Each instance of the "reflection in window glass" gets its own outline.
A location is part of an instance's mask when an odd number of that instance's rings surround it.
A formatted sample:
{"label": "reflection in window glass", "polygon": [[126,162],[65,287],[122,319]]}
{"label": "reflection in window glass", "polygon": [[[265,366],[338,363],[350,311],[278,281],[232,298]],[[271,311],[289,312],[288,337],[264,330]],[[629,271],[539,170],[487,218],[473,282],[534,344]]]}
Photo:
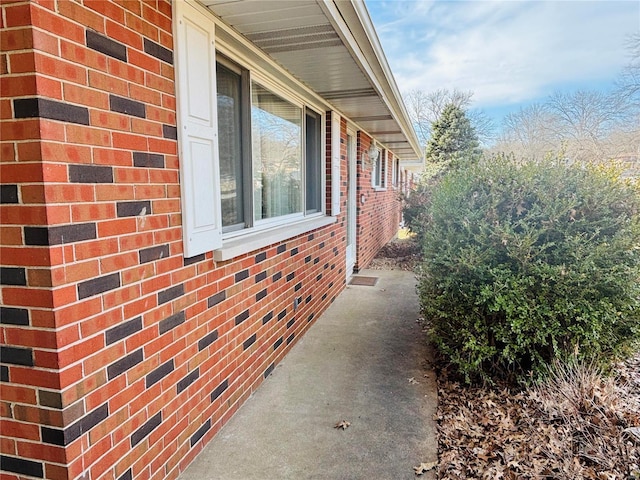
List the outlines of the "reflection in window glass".
{"label": "reflection in window glass", "polygon": [[256,83],[252,83],[252,103],[251,107],[254,213],[255,221],[301,212],[302,208],[301,190],[302,186],[302,144],[301,140],[302,126],[302,109],[290,103]]}
{"label": "reflection in window glass", "polygon": [[218,63],[217,68],[217,91],[219,151],[222,218],[223,227],[230,227],[244,224],[243,205],[242,170],[241,112],[241,76],[231,71]]}

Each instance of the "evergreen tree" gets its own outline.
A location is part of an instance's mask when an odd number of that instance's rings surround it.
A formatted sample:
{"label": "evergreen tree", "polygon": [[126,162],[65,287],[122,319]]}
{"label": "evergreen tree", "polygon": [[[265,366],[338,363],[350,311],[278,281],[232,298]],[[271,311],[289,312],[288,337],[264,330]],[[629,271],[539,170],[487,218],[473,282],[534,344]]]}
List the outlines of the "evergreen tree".
{"label": "evergreen tree", "polygon": [[445,107],[440,116],[431,126],[431,135],[426,148],[426,158],[427,162],[440,165],[446,168],[458,168],[464,164],[477,161],[482,155],[476,133],[465,113],[464,110],[454,104],[450,104]]}

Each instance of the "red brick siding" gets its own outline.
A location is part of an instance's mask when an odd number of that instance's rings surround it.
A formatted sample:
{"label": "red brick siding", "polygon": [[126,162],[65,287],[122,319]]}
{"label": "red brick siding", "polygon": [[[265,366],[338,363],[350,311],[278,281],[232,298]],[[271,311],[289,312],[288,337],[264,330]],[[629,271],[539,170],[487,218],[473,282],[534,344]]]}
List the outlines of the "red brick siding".
{"label": "red brick siding", "polygon": [[325,310],[344,286],[344,186],[342,211],[337,224],[226,262],[213,262],[211,253],[192,259],[183,258],[173,65],[170,2],[44,1],[2,4],[3,79],[1,104],[3,200],[1,265],[15,270],[3,270],[2,306],[16,308],[14,324],[3,314],[0,336],[11,358],[3,356],[2,412],[2,455],[21,460],[6,478],[42,469],[43,478],[134,479],[176,478],[272,369],[309,325]]}
{"label": "red brick siding", "polygon": [[[371,138],[360,130],[357,135],[357,152],[358,162],[357,185],[357,244],[356,271],[366,268],[379,250],[383,246],[397,234],[401,216],[401,203],[399,199],[399,191],[392,186],[391,178],[393,163],[393,154],[389,152],[384,172],[387,179],[386,184],[386,189],[374,189],[372,185],[372,178],[373,168],[367,153],[371,144]],[[360,200],[364,197],[364,203]]]}

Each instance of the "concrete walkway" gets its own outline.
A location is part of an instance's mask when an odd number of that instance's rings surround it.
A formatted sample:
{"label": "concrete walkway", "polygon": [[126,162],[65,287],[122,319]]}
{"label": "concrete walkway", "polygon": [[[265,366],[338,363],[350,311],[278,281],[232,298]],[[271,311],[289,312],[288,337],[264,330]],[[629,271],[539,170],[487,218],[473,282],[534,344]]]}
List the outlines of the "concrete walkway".
{"label": "concrete walkway", "polygon": [[[436,428],[433,419],[437,400],[434,374],[427,365],[429,354],[420,326],[416,323],[418,308],[414,276],[412,272],[367,270],[357,276],[377,276],[379,280],[376,286],[348,286],[321,318],[316,322],[255,393],[219,433],[183,474],[181,480],[206,480],[365,479],[384,480],[415,479],[413,466],[437,460]],[[345,430],[332,428],[341,419],[350,422],[351,426]],[[434,479],[432,471],[417,478]]]}

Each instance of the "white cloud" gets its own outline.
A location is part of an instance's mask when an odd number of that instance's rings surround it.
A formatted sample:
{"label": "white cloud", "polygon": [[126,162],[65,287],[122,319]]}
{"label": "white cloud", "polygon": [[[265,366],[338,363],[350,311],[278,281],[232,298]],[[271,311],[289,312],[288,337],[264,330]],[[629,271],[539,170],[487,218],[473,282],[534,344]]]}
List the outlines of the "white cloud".
{"label": "white cloud", "polygon": [[445,87],[473,91],[476,105],[482,107],[520,103],[542,97],[564,86],[586,86],[612,82],[626,61],[624,45],[625,36],[640,30],[640,2],[630,1],[433,1],[388,1],[368,0],[367,4],[400,89],[406,91],[414,88],[429,91]]}

